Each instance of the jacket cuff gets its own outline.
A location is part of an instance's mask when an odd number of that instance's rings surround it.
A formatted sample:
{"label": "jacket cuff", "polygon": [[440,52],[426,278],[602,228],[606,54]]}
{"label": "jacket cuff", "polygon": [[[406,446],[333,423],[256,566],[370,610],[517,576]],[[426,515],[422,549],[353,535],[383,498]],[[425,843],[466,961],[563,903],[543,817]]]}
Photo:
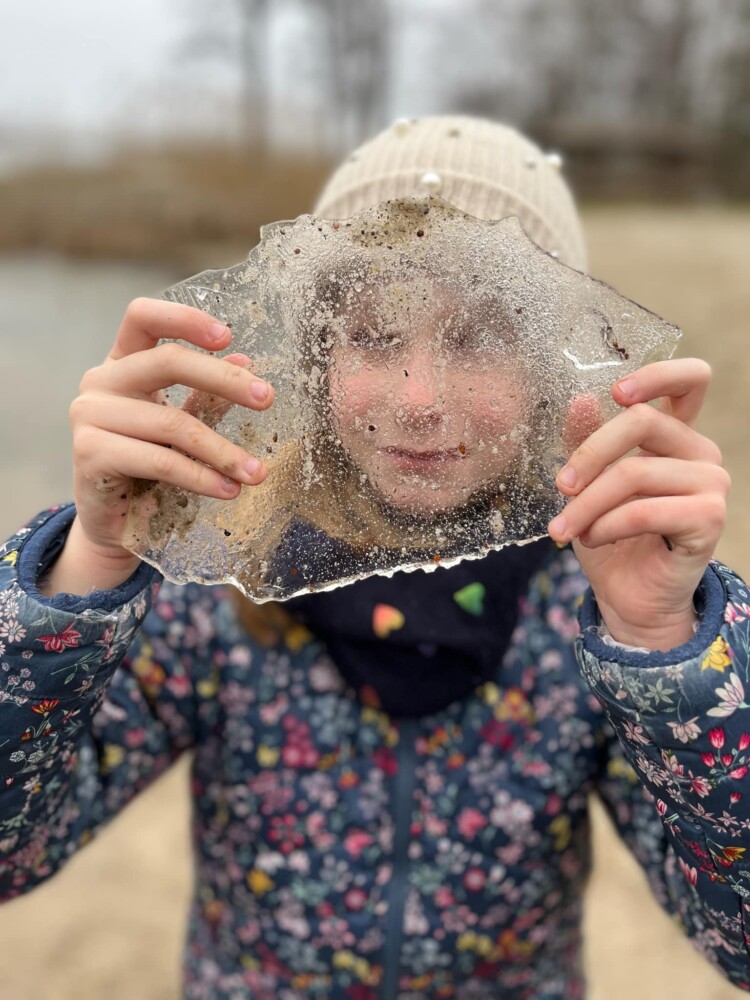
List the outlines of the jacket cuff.
{"label": "jacket cuff", "polygon": [[70,504],[44,511],[9,541],[8,546],[18,541],[17,554],[18,584],[27,595],[42,606],[77,615],[87,611],[98,611],[110,613],[137,597],[139,593],[161,578],[157,570],[142,561],[130,577],[119,586],[110,590],[95,590],[85,595],[62,593],[49,597],[40,593],[37,587],[37,581],[51,566],[63,548],[76,513],[75,505]]}
{"label": "jacket cuff", "polygon": [[699,618],[693,637],[683,644],[667,651],[651,651],[645,652],[619,644],[611,644],[604,642],[600,635],[601,617],[591,587],[587,591],[579,612],[579,622],[585,651],[600,660],[616,662],[626,667],[648,668],[680,663],[700,655],[711,643],[718,634],[723,623],[723,614],[727,598],[725,586],[714,564],[709,564],[694,596],[694,606]]}
{"label": "jacket cuff", "polygon": [[720,563],[711,563],[707,569],[695,594],[695,607],[700,617],[696,634],[686,643],[667,651],[639,652],[605,644],[598,633],[599,622],[595,599],[588,593],[580,612],[581,633],[577,641],[577,650],[583,671],[596,696],[617,716],[636,719],[674,713],[678,702],[683,710],[694,716],[705,713],[717,714],[717,704],[724,695],[716,687],[722,685],[738,666],[735,660],[743,659],[747,641],[748,620],[743,619],[734,630],[728,616],[733,600],[746,600],[747,591],[742,581]]}

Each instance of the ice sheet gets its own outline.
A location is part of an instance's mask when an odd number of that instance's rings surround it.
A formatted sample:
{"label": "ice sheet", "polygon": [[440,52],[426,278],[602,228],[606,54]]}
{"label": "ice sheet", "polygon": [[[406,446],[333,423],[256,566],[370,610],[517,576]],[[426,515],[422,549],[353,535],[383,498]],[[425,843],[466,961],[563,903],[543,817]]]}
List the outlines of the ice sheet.
{"label": "ice sheet", "polygon": [[[139,483],[130,508],[126,545],[174,581],[232,582],[255,601],[277,600],[399,569],[429,569],[541,536],[565,502],[554,486],[554,476],[571,448],[594,425],[618,412],[609,392],[613,381],[645,364],[671,356],[681,331],[607,286],[562,264],[527,238],[516,218],[483,222],[432,196],[387,202],[342,222],[326,221],[309,216],[268,226],[246,261],[224,270],[204,272],[167,290],[164,298],[202,308],[233,327],[232,350],[251,356],[254,371],[275,386],[276,403],[262,414],[236,405],[216,411],[216,401],[207,398],[201,414],[218,431],[268,463],[268,479],[231,502],[202,497],[163,484]],[[169,405],[183,406],[189,390],[176,386],[166,394]]]}

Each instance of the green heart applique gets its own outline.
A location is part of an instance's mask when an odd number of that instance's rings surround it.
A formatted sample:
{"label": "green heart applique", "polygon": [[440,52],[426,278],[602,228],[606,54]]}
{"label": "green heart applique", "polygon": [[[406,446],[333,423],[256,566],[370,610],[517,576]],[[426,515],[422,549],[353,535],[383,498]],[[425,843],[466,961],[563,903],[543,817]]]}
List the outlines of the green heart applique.
{"label": "green heart applique", "polygon": [[486,592],[485,586],[479,582],[475,582],[466,586],[454,593],[453,597],[456,602],[464,611],[475,616],[480,616],[484,611],[483,603]]}

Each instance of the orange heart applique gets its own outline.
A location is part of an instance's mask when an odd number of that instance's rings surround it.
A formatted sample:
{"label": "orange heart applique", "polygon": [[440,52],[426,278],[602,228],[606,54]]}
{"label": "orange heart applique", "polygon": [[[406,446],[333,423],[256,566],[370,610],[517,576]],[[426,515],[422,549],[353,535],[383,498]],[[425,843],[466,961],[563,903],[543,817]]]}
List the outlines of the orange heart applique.
{"label": "orange heart applique", "polygon": [[373,630],[379,638],[386,638],[391,632],[402,628],[405,622],[404,615],[396,608],[392,606],[384,604],[379,604],[375,606],[373,613]]}

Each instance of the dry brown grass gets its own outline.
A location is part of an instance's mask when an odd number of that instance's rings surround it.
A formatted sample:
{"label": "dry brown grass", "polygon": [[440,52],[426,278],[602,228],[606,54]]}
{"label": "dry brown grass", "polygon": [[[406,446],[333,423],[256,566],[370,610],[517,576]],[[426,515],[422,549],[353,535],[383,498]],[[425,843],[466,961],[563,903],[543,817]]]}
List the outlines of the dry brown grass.
{"label": "dry brown grass", "polygon": [[256,241],[260,225],[270,220],[288,218],[309,210],[331,164],[302,158],[267,157],[234,148],[174,148],[157,151],[130,150],[105,165],[84,169],[51,166],[0,180],[0,253],[48,248],[71,256],[161,261],[189,270],[198,259],[212,258],[218,267],[242,258]]}

